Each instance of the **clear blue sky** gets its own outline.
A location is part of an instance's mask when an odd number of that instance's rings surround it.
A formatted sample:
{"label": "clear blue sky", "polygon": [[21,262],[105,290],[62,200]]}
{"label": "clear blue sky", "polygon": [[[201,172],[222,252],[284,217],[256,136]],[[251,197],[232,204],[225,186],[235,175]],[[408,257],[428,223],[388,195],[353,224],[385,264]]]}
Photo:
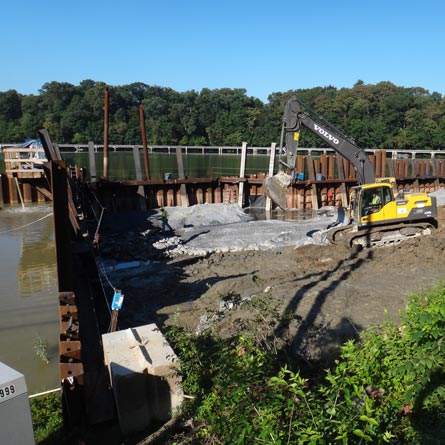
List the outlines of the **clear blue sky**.
{"label": "clear blue sky", "polygon": [[360,0],[269,0],[219,0],[156,0],[75,0],[13,0],[3,2],[1,9],[0,72],[0,91],[14,89],[23,94],[37,94],[44,83],[52,81],[67,82],[77,85],[86,79],[121,85],[137,82],[171,88],[178,91],[225,88],[245,88],[248,94],[266,102],[269,94],[288,90],[330,85],[350,88],[360,79],[367,85],[387,80],[403,87],[417,86],[445,95],[445,3],[441,0]]}

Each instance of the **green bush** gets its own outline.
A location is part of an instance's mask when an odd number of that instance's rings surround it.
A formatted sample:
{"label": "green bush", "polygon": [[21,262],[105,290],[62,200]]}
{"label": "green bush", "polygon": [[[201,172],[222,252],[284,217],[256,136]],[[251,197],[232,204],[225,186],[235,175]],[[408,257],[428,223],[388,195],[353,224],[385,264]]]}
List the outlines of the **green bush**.
{"label": "green bush", "polygon": [[48,394],[33,398],[30,401],[30,405],[34,431],[35,441],[37,445],[60,445],[64,443],[63,439],[62,418],[62,409],[61,396],[59,392]]}
{"label": "green bush", "polygon": [[423,295],[411,296],[399,326],[389,322],[364,332],[360,342],[347,342],[342,348],[340,356],[322,377],[303,377],[298,370],[290,369],[282,360],[279,352],[275,353],[254,335],[222,340],[208,333],[201,337],[189,336],[178,330],[171,337],[180,358],[186,390],[197,396],[187,413],[194,418],[196,429],[193,443],[212,444],[398,444],[445,444],[445,360],[443,349],[445,330],[445,288],[441,285]]}

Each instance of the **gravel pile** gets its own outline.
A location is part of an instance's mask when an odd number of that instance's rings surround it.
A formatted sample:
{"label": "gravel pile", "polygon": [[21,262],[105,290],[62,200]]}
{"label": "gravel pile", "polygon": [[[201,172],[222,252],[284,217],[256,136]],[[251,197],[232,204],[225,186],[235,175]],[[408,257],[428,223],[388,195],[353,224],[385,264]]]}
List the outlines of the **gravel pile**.
{"label": "gravel pile", "polygon": [[[334,207],[325,207],[314,213],[313,218],[296,221],[286,221],[274,219],[268,220],[255,220],[236,205],[216,204],[209,205],[196,205],[188,208],[176,207],[167,208],[170,225],[174,228],[174,233],[167,232],[165,237],[154,244],[154,247],[162,250],[167,257],[176,257],[180,255],[205,256],[212,252],[235,252],[245,250],[252,251],[276,249],[286,246],[293,246],[297,247],[308,244],[326,244],[325,234],[332,226],[345,223],[345,216],[341,209]],[[157,226],[161,225],[159,215],[155,215],[149,218],[151,224]]]}

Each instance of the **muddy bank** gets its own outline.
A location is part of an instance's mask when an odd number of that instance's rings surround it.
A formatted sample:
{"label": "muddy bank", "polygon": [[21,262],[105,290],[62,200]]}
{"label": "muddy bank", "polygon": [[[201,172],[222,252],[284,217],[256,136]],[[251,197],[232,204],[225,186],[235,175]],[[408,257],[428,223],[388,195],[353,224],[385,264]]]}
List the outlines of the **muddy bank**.
{"label": "muddy bank", "polygon": [[[286,321],[274,326],[268,334],[275,336],[278,342],[286,341],[294,351],[308,360],[317,359],[333,351],[348,338],[357,338],[361,330],[386,319],[397,320],[399,311],[404,308],[407,296],[433,286],[445,277],[443,253],[445,247],[444,210],[441,206],[439,229],[429,236],[412,239],[395,246],[361,250],[354,250],[322,243],[314,244],[314,233],[339,222],[339,215],[325,209],[310,222],[256,221],[247,220],[207,225],[206,220],[201,218],[201,224],[182,222],[182,227],[178,227],[172,214],[171,222],[175,233],[162,233],[156,212],[118,234],[107,233],[102,237],[101,249],[111,282],[125,293],[124,306],[120,315],[120,329],[155,321],[162,327],[174,324],[182,326],[194,333],[210,327],[222,335],[228,335],[263,324],[263,326],[287,313]],[[170,257],[171,251],[182,245],[194,250]],[[116,271],[116,263],[127,261],[127,266]],[[169,249],[167,240],[172,240],[173,249]]]}

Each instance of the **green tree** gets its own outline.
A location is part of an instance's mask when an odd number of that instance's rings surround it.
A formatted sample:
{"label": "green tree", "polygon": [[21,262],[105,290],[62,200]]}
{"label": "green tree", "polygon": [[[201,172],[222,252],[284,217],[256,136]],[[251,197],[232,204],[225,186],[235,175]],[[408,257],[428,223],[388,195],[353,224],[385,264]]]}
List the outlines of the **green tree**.
{"label": "green tree", "polygon": [[[286,101],[294,94],[324,118],[365,148],[443,148],[445,144],[445,99],[437,92],[430,93],[422,87],[403,88],[386,81],[371,85],[360,80],[351,88],[338,88],[331,86],[276,92],[269,95],[267,104],[246,95],[246,89],[213,89],[203,88],[200,92],[190,91],[180,93],[168,88],[147,85],[141,82],[112,87],[108,86],[110,92],[109,127],[110,143],[121,144],[141,144],[141,138],[138,106],[144,105],[147,140],[149,144],[176,145],[238,145],[245,141],[251,145],[268,146],[273,142],[280,142],[282,118]],[[13,90],[0,92],[0,140],[19,143],[26,137],[36,137],[38,129],[46,127],[55,141],[61,143],[85,143],[90,140],[103,142],[103,114],[105,83],[86,78],[77,86],[63,82],[48,82],[43,85],[38,95],[22,95]],[[302,130],[300,137],[300,146],[316,147],[327,145],[311,132]]]}

